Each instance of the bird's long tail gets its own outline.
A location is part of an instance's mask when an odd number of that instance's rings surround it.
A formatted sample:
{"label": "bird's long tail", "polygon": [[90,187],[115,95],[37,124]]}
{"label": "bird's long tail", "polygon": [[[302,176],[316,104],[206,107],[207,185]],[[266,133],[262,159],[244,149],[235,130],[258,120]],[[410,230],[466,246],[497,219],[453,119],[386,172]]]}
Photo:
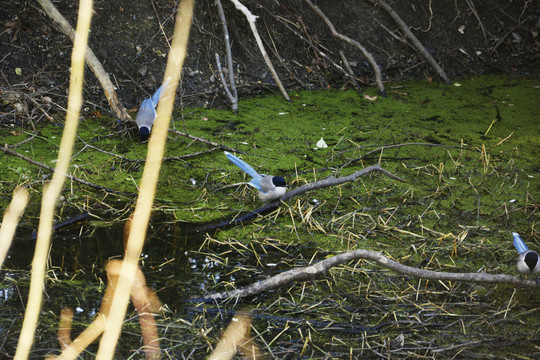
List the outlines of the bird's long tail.
{"label": "bird's long tail", "polygon": [[234,155],[226,151],[225,150],[225,154],[229,160],[250,176],[255,179],[260,178],[260,175],[248,164]]}
{"label": "bird's long tail", "polygon": [[519,254],[520,254],[529,250],[528,246],[525,243],[521,238],[518,233],[513,232],[513,243],[515,247]]}
{"label": "bird's long tail", "polygon": [[163,95],[166,89],[169,82],[170,82],[171,78],[169,76],[164,82],[156,91],[152,96],[151,99],[153,107],[156,108],[157,105],[160,99]]}

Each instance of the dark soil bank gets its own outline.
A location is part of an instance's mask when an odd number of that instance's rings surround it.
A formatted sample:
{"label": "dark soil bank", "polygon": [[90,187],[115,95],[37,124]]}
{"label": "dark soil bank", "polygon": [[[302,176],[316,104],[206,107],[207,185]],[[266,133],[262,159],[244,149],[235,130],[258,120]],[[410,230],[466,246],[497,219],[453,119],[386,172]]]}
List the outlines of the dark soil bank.
{"label": "dark soil bank", "polygon": [[[422,1],[414,2],[388,1],[451,79],[488,72],[514,72],[537,75],[539,53],[539,2],[496,0],[470,1]],[[95,0],[90,45],[117,86],[120,99],[128,109],[137,107],[141,100],[154,90],[162,77],[178,4],[174,1],[138,1],[116,2]],[[258,17],[257,25],[267,50],[286,88],[342,87],[348,82],[338,67],[344,64],[338,52],[343,51],[359,83],[370,84],[374,81],[373,70],[357,49],[333,37],[327,26],[305,2],[296,0],[280,1],[242,1]],[[3,0],[0,9],[0,56],[1,91],[16,90],[18,95],[37,95],[37,103],[51,99],[53,103],[65,104],[72,42],[62,34],[34,1]],[[385,12],[366,1],[347,0],[343,1],[321,1],[317,3],[339,32],[361,43],[371,52],[381,68],[384,80],[400,80],[406,78],[432,78],[438,81],[437,75],[410,45],[397,25]],[[215,53],[219,53],[224,62],[223,29],[214,0],[197,1],[181,91],[184,104],[222,104],[225,99],[217,75]],[[227,19],[240,98],[266,91],[278,91],[257,47],[245,17],[230,1],[223,1],[224,12]],[[110,109],[95,77],[88,71],[86,75],[85,98],[90,108]],[[59,1],[54,3],[73,26],[76,22],[77,2]],[[11,112],[11,107],[0,105],[3,112]],[[31,109],[36,105],[30,102],[27,106]]]}

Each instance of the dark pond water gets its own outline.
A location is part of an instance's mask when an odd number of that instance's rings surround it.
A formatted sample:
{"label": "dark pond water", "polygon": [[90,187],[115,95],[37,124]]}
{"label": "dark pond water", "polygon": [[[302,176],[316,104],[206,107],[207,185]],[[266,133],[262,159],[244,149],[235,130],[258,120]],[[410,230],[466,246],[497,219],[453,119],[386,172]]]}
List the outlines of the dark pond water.
{"label": "dark pond water", "polygon": [[[235,302],[200,304],[185,300],[248,284],[297,266],[304,266],[312,260],[326,257],[308,244],[293,246],[270,241],[245,243],[210,241],[206,234],[193,232],[190,225],[158,216],[152,219],[140,263],[149,286],[156,291],[165,308],[157,319],[162,348],[166,357],[177,359],[203,359],[207,356],[236,312],[243,309],[254,310],[252,334],[271,359],[381,358],[428,353],[436,357],[462,354],[463,358],[475,357],[480,353],[531,354],[535,352],[534,342],[520,345],[523,339],[539,337],[521,325],[538,316],[538,292],[507,287],[478,286],[474,284],[427,284],[417,279],[406,278],[369,264],[339,270],[316,281],[309,281]],[[122,239],[123,223],[109,223],[90,217],[83,221],[58,230],[54,233],[50,256],[43,307],[31,358],[42,358],[47,354],[58,353],[56,334],[60,310],[64,307],[74,308],[73,336],[83,331],[99,310],[106,282],[104,266],[109,259],[119,259],[123,251]],[[29,227],[19,231],[1,274],[0,301],[0,358],[11,358],[15,352],[26,304],[29,281],[29,270],[35,244]],[[117,359],[142,358],[141,339],[136,313],[130,305],[116,354]],[[92,344],[81,358],[94,359],[98,344]],[[453,344],[462,344],[458,352],[452,349]],[[505,317],[500,303],[509,312]]]}
{"label": "dark pond water", "polygon": [[[263,263],[270,269],[265,272],[264,277],[275,274],[294,265],[305,266],[307,261],[295,260],[300,252],[313,253],[308,247],[271,245],[260,245],[258,257],[238,243],[236,250],[231,250],[231,244],[221,244],[208,240],[207,233],[195,231],[193,225],[169,220],[164,217],[154,217],[151,221],[140,263],[149,287],[156,291],[165,307],[158,324],[164,334],[172,332],[174,345],[164,345],[169,348],[176,348],[176,354],[191,354],[192,358],[199,358],[210,350],[199,332],[206,328],[210,330],[215,327],[215,336],[219,337],[219,329],[227,324],[235,313],[234,305],[202,305],[187,300],[192,297],[200,297],[210,293],[224,290],[224,284],[247,285],[259,279],[262,274],[258,266]],[[104,265],[111,259],[120,259],[123,252],[123,223],[108,223],[91,215],[87,219],[56,230],[53,235],[50,252],[42,316],[32,357],[40,357],[57,351],[56,331],[60,310],[68,306],[74,310],[73,336],[79,334],[99,311],[107,279]],[[1,273],[2,283],[0,290],[0,355],[10,357],[14,355],[26,304],[30,279],[30,270],[35,244],[35,233],[27,226],[18,231]],[[125,329],[117,351],[120,357],[129,356],[140,356],[140,337],[134,310],[129,308],[127,324],[127,342]],[[287,321],[286,317],[270,316],[282,328]],[[248,301],[243,306],[264,300],[267,295],[263,294]],[[95,344],[83,355],[92,358],[97,348]],[[270,315],[259,315],[263,322]]]}

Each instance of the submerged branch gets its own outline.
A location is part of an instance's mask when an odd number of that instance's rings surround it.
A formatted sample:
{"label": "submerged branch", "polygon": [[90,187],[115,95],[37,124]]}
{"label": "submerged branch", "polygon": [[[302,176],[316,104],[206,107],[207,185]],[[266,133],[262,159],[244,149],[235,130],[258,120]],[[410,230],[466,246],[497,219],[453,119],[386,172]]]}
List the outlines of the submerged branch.
{"label": "submerged branch", "polygon": [[202,298],[193,298],[188,301],[195,302],[208,302],[225,300],[233,298],[241,298],[258,294],[262,292],[272,290],[288,284],[294,281],[304,281],[313,279],[327,272],[333,267],[355,260],[360,259],[371,260],[382,266],[399,273],[417,278],[444,281],[456,281],[490,283],[498,283],[514,285],[520,285],[535,288],[540,288],[540,282],[532,280],[527,280],[514,276],[501,274],[473,273],[458,273],[440,272],[416,268],[404,265],[392,260],[378,252],[362,249],[360,249],[340,254],[320,261],[312,265],[286,271],[275,276],[265,279],[244,287],[229,291],[211,294]]}

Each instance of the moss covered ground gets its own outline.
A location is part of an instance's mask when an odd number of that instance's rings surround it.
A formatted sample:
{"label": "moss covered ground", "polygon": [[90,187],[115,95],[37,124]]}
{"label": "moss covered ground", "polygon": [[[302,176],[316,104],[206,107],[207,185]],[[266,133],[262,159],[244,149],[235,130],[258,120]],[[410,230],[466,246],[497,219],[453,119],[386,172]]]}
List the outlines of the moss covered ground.
{"label": "moss covered ground", "polygon": [[[207,353],[206,333],[218,338],[221,319],[207,308],[187,310],[177,299],[240,286],[282,270],[350,249],[363,248],[380,251],[406,265],[443,271],[517,274],[511,232],[519,232],[532,249],[540,250],[539,221],[540,171],[540,81],[516,76],[491,75],[458,80],[450,85],[423,82],[387,83],[388,98],[368,99],[351,90],[337,89],[292,92],[290,104],[276,95],[241,100],[238,115],[222,108],[184,109],[175,113],[171,128],[239,150],[238,155],[261,173],[283,175],[292,188],[330,176],[345,176],[374,163],[406,180],[402,183],[375,173],[348,184],[309,192],[282,205],[279,209],[244,225],[191,236],[190,230],[207,223],[233,217],[261,205],[254,190],[245,185],[229,186],[249,179],[225,157],[222,150],[170,132],[157,191],[154,216],[145,249],[145,272],[159,295],[173,310],[160,321],[163,327],[191,340],[184,344],[168,343],[186,353],[189,342],[199,355]],[[257,317],[255,327],[267,348],[314,358],[353,356],[469,356],[483,354],[530,357],[537,353],[540,298],[537,291],[500,286],[427,282],[402,277],[362,261],[336,270],[323,279],[256,297],[241,306],[257,308],[264,316]],[[92,275],[85,281],[94,282],[99,271],[76,255],[83,253],[98,265],[121,252],[119,245],[105,251],[102,245],[118,235],[122,222],[133,208],[148,144],[139,142],[136,130],[118,131],[114,120],[89,111],[81,120],[70,174],[113,191],[108,193],[69,180],[59,204],[58,220],[88,209],[91,220],[62,235],[70,244],[53,244],[51,266],[66,273],[71,282],[53,286],[58,293],[81,285],[72,281],[82,271]],[[31,188],[32,203],[21,222],[24,232],[36,227],[42,186],[51,172],[5,153],[0,155],[2,195],[0,205],[5,209],[16,184]],[[2,143],[14,145],[11,149],[45,165],[54,166],[62,133],[62,118],[52,123],[36,125],[36,131],[24,121],[4,134]],[[312,328],[298,319],[321,322]],[[53,315],[61,304],[54,302],[49,307]],[[340,329],[326,330],[333,322],[340,325]],[[316,147],[321,137],[329,147]],[[378,96],[375,89],[367,89],[368,96]],[[395,146],[362,155],[390,144]]]}

